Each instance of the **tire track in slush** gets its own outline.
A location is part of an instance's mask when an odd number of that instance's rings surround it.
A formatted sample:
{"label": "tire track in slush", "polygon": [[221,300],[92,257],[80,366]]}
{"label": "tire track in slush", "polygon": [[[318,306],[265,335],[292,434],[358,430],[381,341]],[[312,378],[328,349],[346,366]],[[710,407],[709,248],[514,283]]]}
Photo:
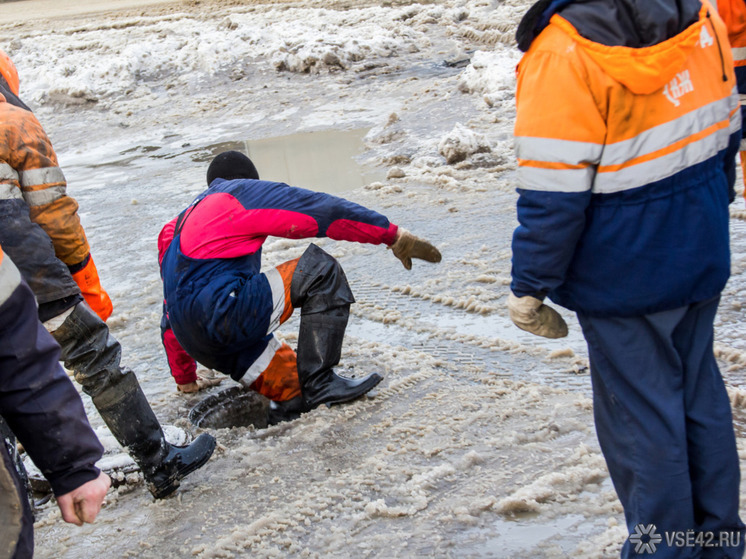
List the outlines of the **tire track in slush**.
{"label": "tire track in slush", "polygon": [[[371,277],[352,271],[349,275],[354,286],[356,301],[348,330],[349,336],[369,341],[403,346],[426,354],[441,362],[444,371],[461,378],[478,373],[508,380],[530,382],[592,396],[592,390],[584,341],[577,328],[577,335],[568,342],[538,339],[531,335],[518,332],[510,340],[488,335],[490,324],[509,324],[507,317],[472,313],[383,286]],[[728,390],[733,408],[734,425],[739,435],[746,435],[746,352],[722,343],[715,343],[715,354]],[[485,335],[463,334],[452,326],[460,321],[473,325],[468,329],[482,331]],[[439,319],[450,325],[446,327],[438,325]],[[378,312],[382,307],[389,312]]]}

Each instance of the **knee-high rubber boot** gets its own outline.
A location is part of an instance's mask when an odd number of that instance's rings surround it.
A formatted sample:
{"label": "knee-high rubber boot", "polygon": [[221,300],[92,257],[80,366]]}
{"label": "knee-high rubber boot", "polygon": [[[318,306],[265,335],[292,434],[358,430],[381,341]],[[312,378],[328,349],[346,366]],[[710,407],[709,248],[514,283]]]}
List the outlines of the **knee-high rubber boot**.
{"label": "knee-high rubber boot", "polygon": [[304,407],[310,409],[325,403],[330,405],[346,402],[362,396],[378,384],[383,378],[375,372],[361,379],[351,379],[339,376],[331,369],[339,362],[344,335],[349,315],[350,304],[355,301],[342,267],[334,258],[312,243],[298,261],[291,283],[291,301],[294,307],[301,309],[301,315],[297,354],[297,367]]}
{"label": "knee-high rubber boot", "polygon": [[297,352],[298,372],[304,403],[311,409],[323,404],[333,405],[353,400],[365,394],[377,385],[383,378],[376,373],[372,373],[361,379],[352,379],[339,376],[332,369],[340,360],[343,340],[349,314],[349,305],[311,314],[302,314],[301,319]]}
{"label": "knee-high rubber boot", "polygon": [[166,497],[180,486],[180,480],[206,463],[212,454],[217,443],[211,435],[203,433],[187,447],[178,447],[167,442],[162,429],[136,379],[133,373],[122,377],[117,385],[109,387],[97,395],[93,400],[99,412],[115,438],[124,446],[139,466],[149,490],[156,499]]}
{"label": "knee-high rubber boot", "polygon": [[116,439],[128,452],[139,466],[151,493],[156,498],[162,498],[173,492],[179,485],[181,479],[206,463],[214,450],[217,441],[210,434],[203,434],[185,448],[169,444],[133,372],[120,367],[121,348],[117,340],[111,336],[105,323],[84,304],[78,304],[63,324],[52,333],[60,345],[65,366],[73,371],[76,379],[91,397],[102,418]]}

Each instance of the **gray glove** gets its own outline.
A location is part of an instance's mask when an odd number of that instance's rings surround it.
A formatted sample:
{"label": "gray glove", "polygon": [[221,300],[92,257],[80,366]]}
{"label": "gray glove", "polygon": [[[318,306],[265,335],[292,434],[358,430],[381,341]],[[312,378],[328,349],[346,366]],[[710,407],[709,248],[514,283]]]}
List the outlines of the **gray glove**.
{"label": "gray glove", "polygon": [[507,305],[511,319],[515,325],[521,329],[542,337],[551,338],[561,338],[567,336],[568,332],[567,324],[558,312],[535,297],[529,296],[517,297],[511,292],[507,301]]}
{"label": "gray glove", "polygon": [[441,254],[436,247],[427,241],[412,234],[408,231],[400,227],[397,232],[395,242],[389,247],[393,252],[395,256],[399,259],[407,270],[411,270],[412,266],[412,258],[418,258],[429,262],[436,263],[441,261]]}

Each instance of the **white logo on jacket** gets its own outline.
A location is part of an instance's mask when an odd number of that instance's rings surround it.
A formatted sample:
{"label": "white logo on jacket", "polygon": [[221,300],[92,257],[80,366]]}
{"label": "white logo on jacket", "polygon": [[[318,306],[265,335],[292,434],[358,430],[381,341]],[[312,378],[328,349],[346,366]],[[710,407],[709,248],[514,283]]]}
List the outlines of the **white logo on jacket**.
{"label": "white logo on jacket", "polygon": [[668,100],[676,106],[680,105],[679,98],[687,93],[692,92],[694,88],[690,77],[689,70],[684,70],[683,72],[679,72],[665,87],[663,91]]}
{"label": "white logo on jacket", "polygon": [[714,45],[714,39],[705,26],[702,26],[700,36],[700,44],[702,48],[705,48]]}

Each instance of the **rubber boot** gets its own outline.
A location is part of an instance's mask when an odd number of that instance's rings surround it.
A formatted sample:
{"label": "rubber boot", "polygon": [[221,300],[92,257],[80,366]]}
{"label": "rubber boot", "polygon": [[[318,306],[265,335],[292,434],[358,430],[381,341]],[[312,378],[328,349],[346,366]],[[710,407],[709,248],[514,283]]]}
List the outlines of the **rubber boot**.
{"label": "rubber boot", "polygon": [[267,422],[269,426],[275,425],[282,422],[292,421],[300,417],[301,414],[311,410],[305,403],[302,396],[298,396],[289,400],[280,402],[270,401],[267,417]]}
{"label": "rubber boot", "polygon": [[340,362],[342,344],[349,314],[349,305],[340,307],[317,313],[301,315],[297,354],[298,373],[303,401],[308,408],[312,409],[322,404],[332,405],[351,401],[367,393],[382,380],[382,376],[372,373],[361,379],[351,379],[337,375],[332,368]]}
{"label": "rubber boot", "polygon": [[114,436],[125,448],[139,466],[149,490],[156,499],[165,498],[179,487],[181,479],[205,464],[213,453],[216,443],[215,438],[206,433],[201,435],[188,446],[182,447],[172,445],[166,441],[163,431],[133,373],[123,376],[119,384],[109,387],[94,398],[94,403],[105,422]]}
{"label": "rubber boot", "polygon": [[214,437],[204,433],[187,447],[172,446],[166,441],[161,427],[141,389],[134,372],[120,366],[121,347],[118,341],[110,334],[107,326],[86,304],[78,304],[60,327],[51,333],[61,346],[61,356],[67,368],[73,370],[75,379],[92,399],[102,418],[116,439],[128,452],[139,466],[150,491],[155,498],[162,498],[173,492],[179,485],[181,479],[206,463],[215,448],[216,443]]}
{"label": "rubber boot", "polygon": [[339,362],[344,335],[349,315],[350,304],[355,301],[342,267],[333,257],[312,243],[300,258],[291,281],[291,302],[295,308],[301,308],[301,315],[297,354],[297,366],[302,396],[305,407],[312,409],[322,404],[332,405],[350,401],[362,396],[378,384],[383,379],[380,375],[373,373],[361,379],[350,379],[339,376],[331,369]]}
{"label": "rubber boot", "polygon": [[81,385],[85,393],[93,398],[123,374],[120,367],[121,347],[119,343],[110,333],[106,324],[83,302],[74,307],[71,313],[58,328],[51,332],[61,349],[61,358],[66,368],[73,371],[75,380]]}

